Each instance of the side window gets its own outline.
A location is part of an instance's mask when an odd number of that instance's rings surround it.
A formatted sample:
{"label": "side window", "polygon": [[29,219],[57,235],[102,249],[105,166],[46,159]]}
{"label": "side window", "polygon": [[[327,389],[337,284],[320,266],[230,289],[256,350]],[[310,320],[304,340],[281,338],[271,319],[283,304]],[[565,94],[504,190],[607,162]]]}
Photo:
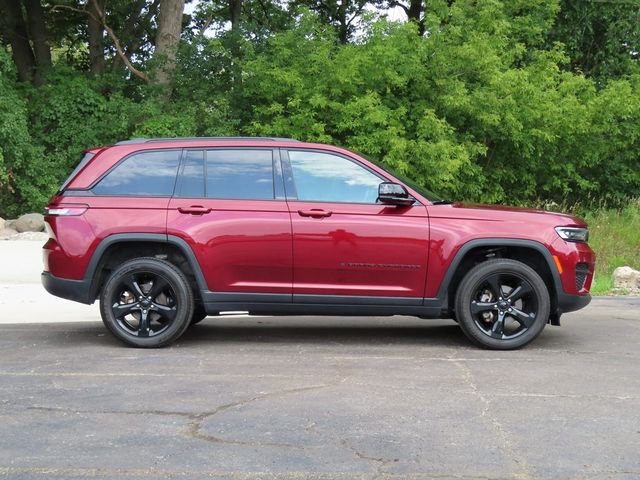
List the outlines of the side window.
{"label": "side window", "polygon": [[183,164],[180,176],[179,185],[176,194],[177,197],[188,198],[201,198],[205,197],[204,165],[204,150],[186,150],[183,159]]}
{"label": "side window", "polygon": [[139,196],[172,196],[179,162],[180,150],[165,150],[163,151],[155,151],[143,152],[132,155],[119,164],[104,177],[92,190],[96,195]]}
{"label": "side window", "polygon": [[216,149],[206,151],[206,194],[207,198],[270,200],[274,199],[274,186],[273,155],[271,150],[237,149]]}
{"label": "side window", "polygon": [[356,163],[340,156],[318,152],[289,150],[289,157],[298,200],[350,203],[368,203],[375,204],[378,196],[378,185],[385,180]]}

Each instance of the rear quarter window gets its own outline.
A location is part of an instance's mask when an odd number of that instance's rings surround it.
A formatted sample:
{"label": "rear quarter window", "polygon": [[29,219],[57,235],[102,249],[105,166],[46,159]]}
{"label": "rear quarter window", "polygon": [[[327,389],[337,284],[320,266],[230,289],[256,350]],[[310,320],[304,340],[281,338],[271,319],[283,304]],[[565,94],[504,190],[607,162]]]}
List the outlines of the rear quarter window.
{"label": "rear quarter window", "polygon": [[161,151],[148,151],[133,154],[118,164],[104,176],[92,190],[95,195],[129,196],[171,196],[174,189],[181,151],[177,150],[163,150]]}
{"label": "rear quarter window", "polygon": [[83,156],[80,161],[59,189],[57,194],[61,194],[65,190],[69,184],[86,165],[92,160],[96,153],[93,152],[86,152]]}

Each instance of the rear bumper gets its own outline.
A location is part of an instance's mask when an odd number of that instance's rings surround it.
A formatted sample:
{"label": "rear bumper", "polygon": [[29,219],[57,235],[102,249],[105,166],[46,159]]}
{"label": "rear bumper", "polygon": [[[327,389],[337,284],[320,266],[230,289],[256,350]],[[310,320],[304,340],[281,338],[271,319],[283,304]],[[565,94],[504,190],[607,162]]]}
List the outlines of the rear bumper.
{"label": "rear bumper", "polygon": [[57,277],[46,271],[41,273],[41,280],[44,287],[50,294],[66,299],[82,303],[89,304],[93,304],[93,299],[90,298],[90,287],[89,282],[82,280],[71,280]]}
{"label": "rear bumper", "polygon": [[557,313],[561,314],[574,311],[581,309],[585,307],[590,303],[591,299],[591,295],[587,294],[583,295],[576,295],[568,294],[564,293],[559,294],[558,301],[558,306]]}

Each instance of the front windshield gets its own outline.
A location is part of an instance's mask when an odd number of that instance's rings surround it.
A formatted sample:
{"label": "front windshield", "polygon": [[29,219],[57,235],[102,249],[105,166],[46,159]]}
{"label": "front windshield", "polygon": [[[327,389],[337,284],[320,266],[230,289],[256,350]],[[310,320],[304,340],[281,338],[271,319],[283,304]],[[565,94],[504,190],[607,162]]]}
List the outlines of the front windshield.
{"label": "front windshield", "polygon": [[375,161],[363,156],[365,158],[372,163],[385,171],[407,185],[414,190],[424,197],[432,203],[436,204],[441,203],[448,203],[448,201],[442,198],[442,197],[419,185],[412,180],[403,175],[398,173],[388,166],[381,163],[382,162]]}

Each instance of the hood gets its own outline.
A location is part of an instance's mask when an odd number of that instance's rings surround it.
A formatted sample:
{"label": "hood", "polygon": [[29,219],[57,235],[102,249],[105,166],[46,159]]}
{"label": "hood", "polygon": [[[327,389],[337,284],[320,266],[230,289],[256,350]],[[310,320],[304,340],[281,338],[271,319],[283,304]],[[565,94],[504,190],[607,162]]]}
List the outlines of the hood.
{"label": "hood", "polygon": [[443,216],[459,218],[464,218],[493,221],[516,221],[538,223],[550,223],[555,225],[574,226],[586,226],[586,222],[582,219],[576,216],[568,214],[535,209],[497,205],[489,205],[460,202],[444,205],[436,205],[429,207],[429,214],[434,217]]}

